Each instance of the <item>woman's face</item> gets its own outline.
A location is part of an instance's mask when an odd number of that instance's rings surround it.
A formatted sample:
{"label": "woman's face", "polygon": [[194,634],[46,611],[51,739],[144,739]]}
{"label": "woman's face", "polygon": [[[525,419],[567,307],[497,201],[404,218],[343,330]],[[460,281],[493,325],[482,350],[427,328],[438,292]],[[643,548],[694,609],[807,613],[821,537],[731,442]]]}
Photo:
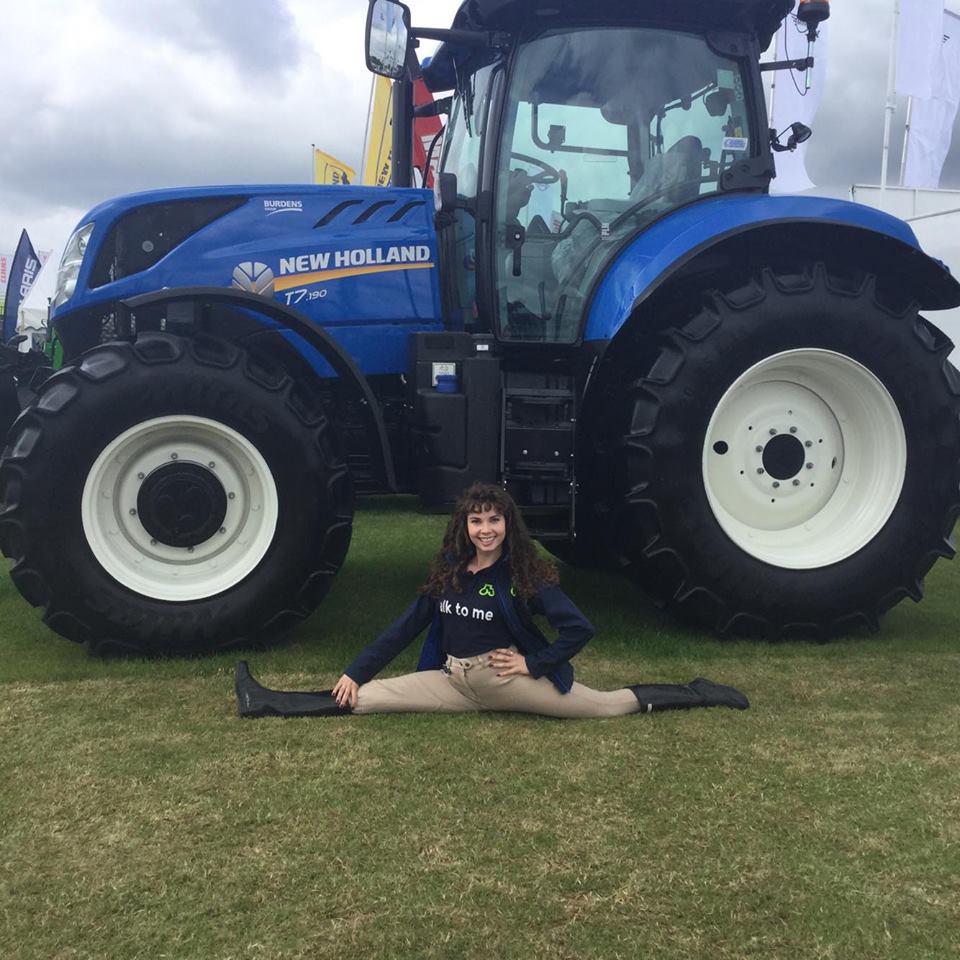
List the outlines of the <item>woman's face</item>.
{"label": "woman's face", "polygon": [[478,559],[493,561],[499,558],[502,552],[506,533],[506,522],[502,514],[494,507],[476,512],[468,512],[466,522],[468,535],[476,550]]}

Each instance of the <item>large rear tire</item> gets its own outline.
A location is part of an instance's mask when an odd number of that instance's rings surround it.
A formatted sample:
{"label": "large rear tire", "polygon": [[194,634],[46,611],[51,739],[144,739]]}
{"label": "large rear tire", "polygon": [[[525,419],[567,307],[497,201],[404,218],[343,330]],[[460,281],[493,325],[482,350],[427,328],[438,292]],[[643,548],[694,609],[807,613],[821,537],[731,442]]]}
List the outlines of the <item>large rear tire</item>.
{"label": "large rear tire", "polygon": [[43,384],[37,402],[14,423],[0,470],[0,547],[13,561],[11,578],[29,602],[45,608],[44,621],[57,632],[101,652],[188,653],[278,641],[319,604],[346,554],[352,528],[352,488],[316,389],[222,341],[146,334],[134,343],[112,343],[93,349]]}
{"label": "large rear tire", "polygon": [[660,602],[686,618],[718,630],[772,636],[812,635],[822,639],[860,623],[876,628],[880,614],[906,596],[920,600],[923,576],[939,556],[953,556],[951,533],[960,509],[960,377],[946,359],[951,342],[917,313],[915,303],[896,304],[891,293],[880,293],[875,277],[838,278],[816,264],[790,274],[767,271],[737,291],[708,295],[704,309],[663,333],[654,362],[631,381],[627,398],[629,415],[617,467],[619,502],[615,525],[617,550],[629,572]]}

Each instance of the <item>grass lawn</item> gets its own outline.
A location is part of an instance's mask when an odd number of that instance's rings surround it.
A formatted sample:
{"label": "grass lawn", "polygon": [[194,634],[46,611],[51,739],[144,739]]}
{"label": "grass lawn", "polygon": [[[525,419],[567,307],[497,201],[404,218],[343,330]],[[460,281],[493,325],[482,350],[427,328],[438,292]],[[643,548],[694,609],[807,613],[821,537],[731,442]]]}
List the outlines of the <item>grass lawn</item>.
{"label": "grass lawn", "polygon": [[[4,960],[390,958],[891,958],[960,958],[960,564],[940,562],[927,579],[927,601],[902,604],[886,617],[883,632],[830,644],[725,642],[671,625],[618,578],[563,569],[563,584],[598,627],[598,636],[577,659],[578,678],[597,687],[707,676],[742,687],[754,703],[747,712],[718,709],[593,721],[559,721],[514,715],[418,716],[241,721],[235,716],[231,656],[157,662],[99,661],[47,630],[5,577],[0,578],[0,958]],[[373,502],[359,513],[349,560],[322,607],[284,648],[249,655],[255,673],[274,687],[329,687],[356,650],[409,602],[443,530],[444,517],[419,515],[402,500]],[[389,668],[400,673],[414,664],[413,649]]]}

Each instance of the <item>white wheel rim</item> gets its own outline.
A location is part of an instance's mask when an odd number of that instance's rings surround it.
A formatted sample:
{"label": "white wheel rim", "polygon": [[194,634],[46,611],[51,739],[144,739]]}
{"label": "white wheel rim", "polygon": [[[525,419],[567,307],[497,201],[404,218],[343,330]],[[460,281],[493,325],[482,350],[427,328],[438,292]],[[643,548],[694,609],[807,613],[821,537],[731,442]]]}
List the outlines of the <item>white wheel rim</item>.
{"label": "white wheel rim", "polygon": [[[115,580],[136,593],[159,600],[187,602],[220,594],[242,580],[261,562],[274,537],[278,513],[278,497],[271,471],[259,451],[243,436],[220,422],[192,416],[171,416],[144,421],[115,438],[102,451],[89,472],[83,490],[81,508],[84,533],[96,559]],[[188,465],[188,469],[201,468],[212,487],[221,485],[225,502],[222,524],[207,539],[188,547],[162,542],[143,525],[137,503],[145,483],[172,464]]]}
{"label": "white wheel rim", "polygon": [[843,354],[819,349],[798,349],[770,356],[744,372],[723,395],[708,424],[702,456],[703,481],[710,505],[724,532],[745,552],[772,565],[794,569],[812,569],[839,562],[867,545],[887,522],[900,496],[906,468],[906,438],[898,408],[880,380],[864,366]]}

